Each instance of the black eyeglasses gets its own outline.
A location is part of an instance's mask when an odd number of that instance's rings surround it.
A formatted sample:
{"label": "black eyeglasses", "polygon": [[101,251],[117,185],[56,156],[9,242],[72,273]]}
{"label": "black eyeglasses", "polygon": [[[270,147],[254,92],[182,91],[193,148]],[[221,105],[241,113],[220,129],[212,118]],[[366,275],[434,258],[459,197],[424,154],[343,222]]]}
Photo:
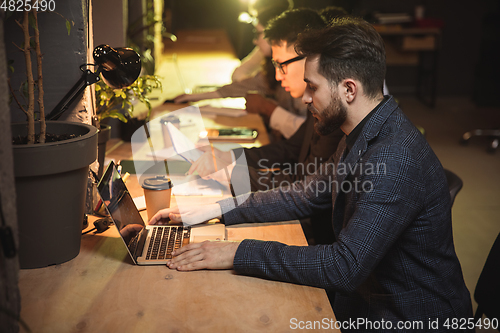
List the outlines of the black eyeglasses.
{"label": "black eyeglasses", "polygon": [[285,75],[286,73],[286,69],[288,64],[304,59],[304,56],[298,56],[288,60],[281,63],[278,62],[273,59],[271,61],[273,65],[275,68],[280,70],[281,74]]}

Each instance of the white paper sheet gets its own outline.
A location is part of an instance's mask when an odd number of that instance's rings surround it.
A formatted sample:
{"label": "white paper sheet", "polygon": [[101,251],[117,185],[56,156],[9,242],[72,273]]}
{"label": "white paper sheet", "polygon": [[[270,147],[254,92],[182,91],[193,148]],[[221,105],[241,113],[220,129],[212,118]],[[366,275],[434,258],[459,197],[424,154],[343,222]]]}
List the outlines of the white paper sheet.
{"label": "white paper sheet", "polygon": [[185,135],[176,128],[173,124],[169,122],[167,126],[172,144],[173,147],[176,153],[181,156],[189,162],[192,163],[204,154],[202,151],[196,148],[195,144],[188,139]]}

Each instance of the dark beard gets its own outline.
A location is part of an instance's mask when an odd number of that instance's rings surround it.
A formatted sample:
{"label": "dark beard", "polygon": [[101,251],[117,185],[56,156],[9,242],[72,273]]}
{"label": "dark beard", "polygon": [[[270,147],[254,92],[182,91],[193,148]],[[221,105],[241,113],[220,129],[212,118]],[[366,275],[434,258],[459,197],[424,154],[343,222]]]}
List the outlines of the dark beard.
{"label": "dark beard", "polygon": [[320,135],[324,136],[329,134],[340,128],[340,127],[345,121],[347,117],[347,109],[342,103],[339,97],[333,97],[331,102],[325,109],[319,112],[313,108],[312,104],[308,106],[310,111],[320,116],[321,120],[314,118],[314,127],[316,132]]}

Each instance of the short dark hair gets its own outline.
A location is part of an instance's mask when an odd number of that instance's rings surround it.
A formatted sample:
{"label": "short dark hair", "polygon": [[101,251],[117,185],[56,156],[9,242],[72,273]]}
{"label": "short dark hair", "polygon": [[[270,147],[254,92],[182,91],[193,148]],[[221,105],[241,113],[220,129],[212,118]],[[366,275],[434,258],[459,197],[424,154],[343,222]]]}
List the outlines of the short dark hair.
{"label": "short dark hair", "polygon": [[336,18],[344,17],[348,15],[348,13],[344,8],[337,6],[328,6],[318,11],[320,15],[324,20],[327,24]]}
{"label": "short dark hair", "polygon": [[277,6],[266,9],[260,12],[257,16],[258,23],[259,23],[265,28],[270,20],[278,16],[282,13],[288,9],[286,8]]}
{"label": "short dark hair", "polygon": [[281,44],[282,42],[286,42],[288,47],[296,42],[298,34],[308,30],[324,28],[326,24],[317,11],[311,9],[301,8],[297,9],[287,10],[280,15],[269,21],[265,31],[265,37],[273,44]]}
{"label": "short dark hair", "polygon": [[370,23],[358,18],[346,17],[335,19],[327,28],[317,31],[312,31],[301,34],[295,46],[295,50],[299,55],[308,56],[319,55],[319,65],[318,72],[326,78],[333,84],[338,85],[343,79],[350,78],[358,80],[362,83],[365,93],[368,97],[374,98],[382,92],[386,69],[384,41]]}

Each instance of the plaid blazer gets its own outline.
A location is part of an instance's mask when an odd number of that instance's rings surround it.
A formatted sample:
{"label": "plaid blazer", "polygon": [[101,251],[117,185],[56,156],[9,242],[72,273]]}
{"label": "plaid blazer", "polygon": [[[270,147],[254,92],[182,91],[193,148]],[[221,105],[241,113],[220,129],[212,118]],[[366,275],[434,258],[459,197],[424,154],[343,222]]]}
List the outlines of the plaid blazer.
{"label": "plaid blazer", "polygon": [[[233,150],[236,157],[238,157],[244,152],[246,158],[245,160],[247,165],[241,166],[237,163],[232,173],[231,178],[231,183],[238,183],[239,179],[250,180],[251,191],[267,190],[279,186],[288,185],[298,180],[302,180],[305,175],[316,171],[313,166],[319,165],[329,159],[335,152],[339,143],[344,135],[340,129],[326,136],[321,136],[315,133],[314,128],[314,118],[309,111],[307,119],[299,128],[294,135],[288,139],[279,141],[257,148],[238,148]],[[269,170],[278,166],[283,170],[265,173],[258,170],[268,168]],[[242,176],[242,173],[247,173],[250,177]],[[295,167],[300,164],[302,167]]]}
{"label": "plaid blazer", "polygon": [[[291,220],[311,215],[316,211],[333,205],[332,223],[337,239],[334,244],[300,247],[254,240],[244,240],[237,250],[234,261],[234,268],[238,273],[324,288],[336,292],[333,308],[337,319],[343,321],[356,318],[365,318],[371,321],[406,321],[422,321],[426,330],[430,318],[439,320],[441,326],[447,318],[467,318],[472,316],[471,298],[464,282],[460,265],[454,249],[451,216],[451,202],[443,167],[423,136],[404,114],[391,96],[378,108],[365,125],[350,152],[344,155],[345,137],[335,155],[314,175],[285,188],[253,193],[243,203],[237,198],[230,198],[220,202],[226,225],[247,222]],[[357,327],[355,331],[363,331],[369,328]],[[442,331],[451,331],[440,326]]]}

